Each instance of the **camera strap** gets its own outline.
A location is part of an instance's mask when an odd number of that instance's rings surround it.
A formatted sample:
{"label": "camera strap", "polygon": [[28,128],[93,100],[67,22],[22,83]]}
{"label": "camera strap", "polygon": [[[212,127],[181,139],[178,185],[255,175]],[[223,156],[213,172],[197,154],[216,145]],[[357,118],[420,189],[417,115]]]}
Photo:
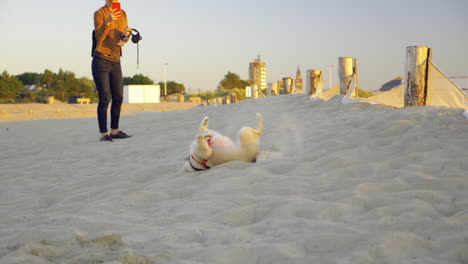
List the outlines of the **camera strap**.
{"label": "camera strap", "polygon": [[137,43],[137,69],[139,69],[139,43]]}
{"label": "camera strap", "polygon": [[[134,31],[130,34],[132,34],[132,39],[131,39],[133,43],[137,44],[137,70],[139,67],[139,41],[143,39],[142,38],[138,30],[134,29],[131,30]],[[135,32],[135,34],[132,33]]]}

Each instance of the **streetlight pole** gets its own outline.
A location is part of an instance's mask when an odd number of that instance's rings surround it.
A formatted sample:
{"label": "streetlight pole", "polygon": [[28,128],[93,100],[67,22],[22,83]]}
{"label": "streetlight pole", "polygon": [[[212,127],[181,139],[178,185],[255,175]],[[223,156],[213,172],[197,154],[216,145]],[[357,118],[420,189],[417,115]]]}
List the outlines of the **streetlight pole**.
{"label": "streetlight pole", "polygon": [[168,64],[167,62],[163,64],[164,72],[164,96],[167,96],[167,83],[166,68]]}
{"label": "streetlight pole", "polygon": [[329,65],[329,89],[333,88],[332,87],[332,68],[334,67],[333,63],[332,65]]}

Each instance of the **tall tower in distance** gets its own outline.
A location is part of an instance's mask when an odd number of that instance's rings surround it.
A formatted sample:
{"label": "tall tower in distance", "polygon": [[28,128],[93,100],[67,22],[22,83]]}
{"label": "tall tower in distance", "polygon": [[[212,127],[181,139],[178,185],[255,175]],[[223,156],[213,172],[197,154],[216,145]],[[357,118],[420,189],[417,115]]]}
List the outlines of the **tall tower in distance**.
{"label": "tall tower in distance", "polygon": [[295,87],[295,93],[304,93],[304,86],[302,77],[299,66],[298,65],[297,74],[296,72]]}
{"label": "tall tower in distance", "polygon": [[267,75],[266,66],[265,62],[261,61],[260,55],[258,55],[258,56],[254,61],[249,64],[249,79],[251,83],[251,85],[257,85],[257,87],[261,90],[267,89]]}

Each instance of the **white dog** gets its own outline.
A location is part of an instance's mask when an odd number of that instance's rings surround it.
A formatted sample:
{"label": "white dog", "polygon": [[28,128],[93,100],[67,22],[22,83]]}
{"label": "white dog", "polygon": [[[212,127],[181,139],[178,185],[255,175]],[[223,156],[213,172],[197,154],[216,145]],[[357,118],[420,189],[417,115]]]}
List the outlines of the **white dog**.
{"label": "white dog", "polygon": [[238,141],[235,145],[230,138],[222,135],[216,131],[208,130],[208,117],[205,117],[200,124],[200,131],[196,136],[190,147],[190,154],[184,166],[184,171],[199,171],[206,170],[216,165],[226,162],[236,160],[248,162],[255,162],[259,151],[259,139],[263,132],[263,116],[257,112],[258,128],[256,129],[249,127],[242,127],[238,133]]}

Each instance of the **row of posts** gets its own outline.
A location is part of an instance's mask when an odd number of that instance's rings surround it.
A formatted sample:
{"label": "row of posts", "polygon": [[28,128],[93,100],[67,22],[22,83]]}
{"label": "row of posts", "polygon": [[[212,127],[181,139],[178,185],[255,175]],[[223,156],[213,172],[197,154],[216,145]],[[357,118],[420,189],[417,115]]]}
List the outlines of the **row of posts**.
{"label": "row of posts", "polygon": [[[405,106],[426,106],[429,61],[432,59],[432,49],[424,46],[410,46],[406,48],[406,65],[405,72],[406,82],[404,95],[405,101]],[[353,79],[356,81],[356,87],[359,87],[358,64],[357,59],[352,57],[340,57],[338,72],[340,84],[340,94],[347,94]],[[323,83],[323,73],[321,70],[313,69],[306,72],[309,83],[308,88],[309,95],[313,95]]]}
{"label": "row of posts", "polygon": [[231,93],[231,94],[221,97],[217,97],[212,99],[207,100],[207,104],[210,105],[216,105],[233,104],[237,102],[238,102],[237,96],[235,93]]}

